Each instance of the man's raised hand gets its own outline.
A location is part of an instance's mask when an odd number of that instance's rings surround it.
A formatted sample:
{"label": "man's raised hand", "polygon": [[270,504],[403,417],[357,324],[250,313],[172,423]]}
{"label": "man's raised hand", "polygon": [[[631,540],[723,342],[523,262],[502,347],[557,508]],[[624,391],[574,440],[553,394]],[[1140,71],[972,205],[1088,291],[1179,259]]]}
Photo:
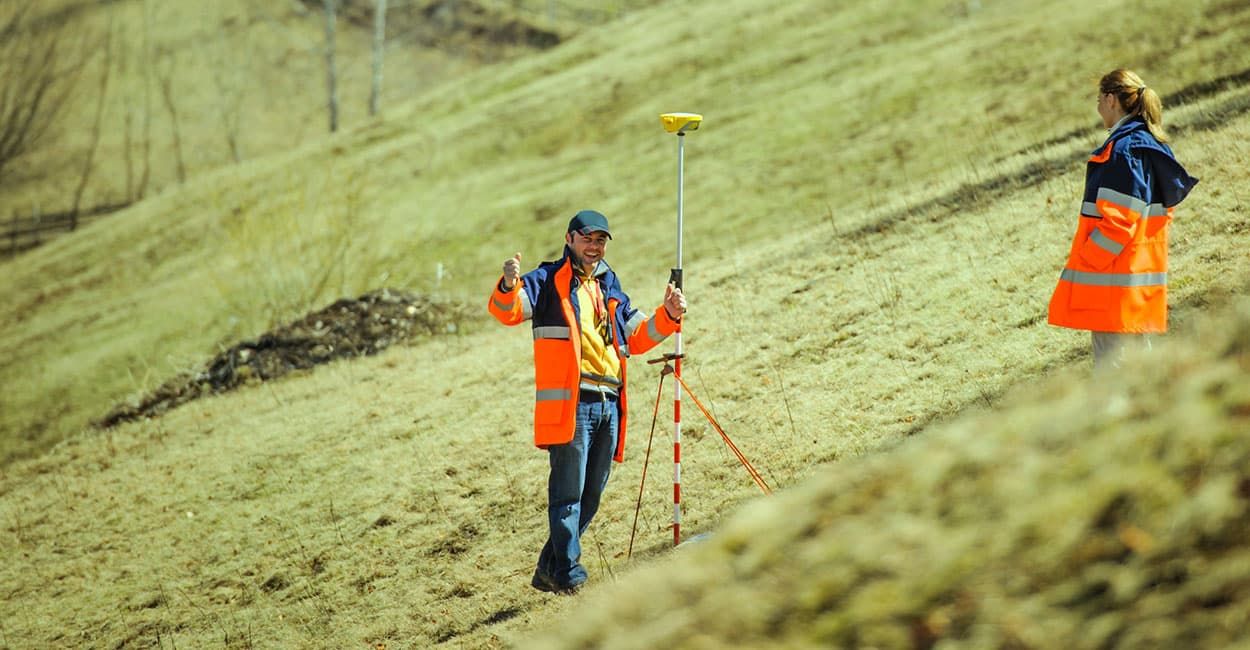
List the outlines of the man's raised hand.
{"label": "man's raised hand", "polygon": [[503,277],[502,288],[507,291],[511,291],[515,286],[520,274],[521,253],[517,252],[513,257],[506,260],[503,265]]}
{"label": "man's raised hand", "polygon": [[671,282],[666,287],[663,305],[670,317],[677,321],[685,312],[687,306],[685,297],[680,288],[676,288]]}

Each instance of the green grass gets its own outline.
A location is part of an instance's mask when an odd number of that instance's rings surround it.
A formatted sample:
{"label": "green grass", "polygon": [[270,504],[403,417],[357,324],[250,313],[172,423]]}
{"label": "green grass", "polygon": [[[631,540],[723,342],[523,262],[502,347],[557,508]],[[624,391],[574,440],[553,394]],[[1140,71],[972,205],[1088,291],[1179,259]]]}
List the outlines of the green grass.
{"label": "green grass", "polygon": [[[657,125],[663,111],[703,111],[705,126],[687,140],[687,379],[766,478],[784,490],[877,458],[910,437],[928,439],[931,425],[998,408],[1011,388],[1086,362],[1087,334],[1047,328],[1043,313],[1075,224],[1085,153],[1102,141],[1092,104],[1095,78],[1118,64],[1134,66],[1163,94],[1247,70],[1248,10],[1216,3],[1002,3],[968,14],[949,2],[768,5],[740,0],[685,8],[698,20],[673,21],[670,7],[634,12],[543,53],[465,75],[363,127],[283,153],[218,169],[0,267],[0,345],[14,352],[0,363],[0,444],[9,462],[0,469],[0,551],[23,562],[4,566],[3,644],[296,646],[383,643],[396,647],[511,645],[573,607],[527,588],[532,557],[541,543],[545,457],[529,445],[530,353],[526,334],[489,324],[483,304],[502,260],[519,249],[529,263],[556,255],[566,217],[583,206],[603,209],[619,234],[607,254],[640,307],[658,303],[672,258],[675,144]],[[97,433],[86,422],[234,342],[334,300],[382,286],[437,293],[483,305],[481,323],[459,335],[184,406],[156,420]],[[1178,212],[1172,251],[1174,330],[1184,338],[1202,311],[1245,289],[1247,239],[1247,91],[1236,85],[1212,88],[1166,113],[1178,154],[1203,183]],[[652,460],[634,560],[624,559],[657,371],[637,364],[629,451],[588,541],[594,593],[664,553],[669,542],[665,453]],[[689,411],[683,473],[687,533],[712,531],[758,492],[717,437]],[[1106,15],[1122,18],[1124,34],[1171,25],[1167,39],[1102,39]]]}
{"label": "green grass", "polygon": [[[662,12],[631,14],[619,24],[587,32],[553,51],[467,76],[381,122],[293,153],[222,169],[177,193],[156,197],[82,239],[39,257],[92,267],[95,309],[138,314],[142,336],[176,340],[175,349],[141,353],[160,376],[175,371],[168,359],[197,358],[219,340],[249,336],[308,307],[389,282],[416,289],[454,291],[474,300],[503,253],[522,249],[530,261],[557,254],[563,215],[588,204],[604,209],[627,234],[614,247],[614,258],[629,279],[671,264],[674,143],[654,127],[658,112],[691,108],[709,113],[707,128],[689,143],[687,248],[693,289],[700,288],[700,262],[736,256],[747,244],[831,223],[845,233],[907,210],[920,213],[951,188],[1016,174],[1034,155],[1002,158],[1091,122],[1087,84],[1102,68],[1097,50],[1068,54],[1051,46],[1062,38],[1084,39],[1085,13],[1048,8],[1056,16],[1039,23],[1020,22],[1016,8],[987,9],[965,18],[936,2],[925,11],[895,12],[873,6],[834,12],[804,3],[769,12],[749,3],[724,5],[694,26],[668,20]],[[99,350],[101,379],[92,368],[74,370],[93,394],[52,419],[32,404],[52,386],[70,383],[64,372],[29,383],[31,394],[13,397],[2,427],[32,441],[11,453],[28,454],[76,430],[103,406],[145,387],[113,371],[128,351]],[[1158,70],[1142,70],[1162,91],[1245,69],[1246,60],[1232,30],[1210,34],[1161,61]],[[9,274],[19,319],[30,304],[82,278],[36,261]],[[280,278],[313,276],[329,261],[305,250],[351,238],[335,288],[310,296]],[[50,329],[67,337],[83,310],[55,300],[38,310]],[[1060,168],[1078,170],[1078,152],[1097,143],[1098,132],[1054,147]],[[1162,3],[1130,20],[1182,22],[1191,11]],[[1062,200],[1078,191],[1065,188],[1048,196],[1058,232],[1069,228]],[[989,188],[955,197],[975,204],[1001,197]],[[642,290],[658,291],[660,273],[631,280]],[[1071,73],[1052,79],[1037,77],[1038,62]],[[673,61],[699,61],[696,73],[676,74]],[[30,328],[12,332],[14,347],[28,347]],[[1003,67],[1019,70],[1017,83],[995,78]],[[242,221],[257,234],[243,243],[236,237]],[[230,284],[258,282],[260,291],[235,292]],[[229,277],[231,264],[265,271]],[[450,277],[435,288],[435,268],[442,263]],[[792,42],[815,51],[828,44],[826,56],[805,55]],[[1203,45],[1228,54],[1216,65]],[[186,334],[185,322],[211,323]],[[312,226],[291,237],[291,224]],[[1243,11],[1221,19],[1246,21]],[[738,42],[762,44],[742,51]],[[1202,78],[1182,76],[1201,68]]]}
{"label": "green grass", "polygon": [[1000,410],[937,427],[887,453],[843,464],[784,494],[743,508],[711,538],[637,571],[566,614],[580,626],[553,625],[521,647],[547,648],[956,647],[978,648],[1233,647],[1245,640],[1250,556],[1244,539],[1250,530],[1250,440],[1250,301],[1203,323],[1195,337],[1127,364],[1123,372],[1091,378],[1084,369],[1065,369],[1050,380],[1013,391]]}
{"label": "green grass", "polygon": [[[188,179],[236,164],[228,135],[234,132],[240,158],[248,161],[296,148],[321,139],[328,133],[322,3],[223,1],[210,4],[143,0],[99,6],[74,0],[40,0],[33,2],[32,19],[59,14],[69,18],[68,39],[62,51],[63,65],[84,55],[87,64],[59,126],[29,158],[5,178],[0,200],[0,219],[68,211],[89,145],[106,64],[109,77],[104,98],[99,147],[82,207],[135,201],[147,167],[147,197],[178,186],[177,139]],[[448,79],[483,66],[474,56],[487,55],[491,61],[509,60],[534,50],[514,44],[494,41],[492,35],[445,33],[455,46],[432,46],[427,42],[444,28],[424,16],[423,9],[435,2],[391,3],[380,109],[384,116]],[[371,1],[347,0],[336,32],[340,125],[349,129],[373,122],[367,111],[371,80]],[[558,2],[551,28],[564,37],[653,3],[649,0],[608,3]],[[548,2],[460,1],[460,13],[489,12],[471,21],[546,23]],[[162,78],[171,74],[177,125],[161,95]]]}

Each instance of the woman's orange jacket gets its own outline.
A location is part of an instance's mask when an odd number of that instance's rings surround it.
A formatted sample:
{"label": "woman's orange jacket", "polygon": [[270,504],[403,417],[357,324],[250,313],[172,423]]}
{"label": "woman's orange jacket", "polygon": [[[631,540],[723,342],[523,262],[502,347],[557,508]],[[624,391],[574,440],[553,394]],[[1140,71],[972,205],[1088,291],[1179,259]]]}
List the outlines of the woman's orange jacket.
{"label": "woman's orange jacket", "polygon": [[1199,179],[1190,177],[1176,160],[1169,146],[1157,141],[1140,118],[1130,119],[1118,126],[1087,162],[1085,194],[1078,225],[1067,261],[1049,305],[1048,320],[1051,324],[1075,329],[1123,333],[1159,333],[1167,331],[1167,278],[1168,234],[1174,206],[1182,201]]}
{"label": "woman's orange jacket", "polygon": [[[528,320],[532,321],[535,373],[534,442],[539,448],[568,443],[574,436],[581,378],[580,311],[576,290],[578,281],[566,246],[564,258],[545,263],[522,276],[510,292],[502,290],[502,277],[496,284],[488,305],[488,311],[503,324],[513,326]],[[632,307],[615,274],[604,261],[592,276],[606,300],[610,322],[608,337],[620,360],[621,384],[618,388],[620,415],[615,461],[623,461],[627,419],[627,359],[633,354],[641,354],[653,348],[678,329],[678,325],[661,305],[649,318]]]}

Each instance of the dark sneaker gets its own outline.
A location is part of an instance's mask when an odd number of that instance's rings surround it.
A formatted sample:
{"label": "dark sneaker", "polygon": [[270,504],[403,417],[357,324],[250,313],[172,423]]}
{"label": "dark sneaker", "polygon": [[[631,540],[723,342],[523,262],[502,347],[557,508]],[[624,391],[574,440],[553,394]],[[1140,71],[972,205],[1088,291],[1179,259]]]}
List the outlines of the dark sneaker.
{"label": "dark sneaker", "polygon": [[541,591],[551,593],[557,592],[559,588],[550,577],[536,571],[531,580],[531,586]]}
{"label": "dark sneaker", "polygon": [[567,585],[559,585],[551,577],[536,571],[531,581],[531,586],[541,591],[561,595],[575,595],[581,590],[581,584]]}

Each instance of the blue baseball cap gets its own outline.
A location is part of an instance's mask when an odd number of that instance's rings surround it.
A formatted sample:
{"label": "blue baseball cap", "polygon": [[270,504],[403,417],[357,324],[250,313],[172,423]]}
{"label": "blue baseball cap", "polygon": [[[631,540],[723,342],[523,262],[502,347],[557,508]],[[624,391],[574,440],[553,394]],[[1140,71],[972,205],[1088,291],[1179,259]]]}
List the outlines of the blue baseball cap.
{"label": "blue baseball cap", "polygon": [[581,210],[574,215],[570,221],[568,227],[567,232],[575,232],[584,235],[597,231],[604,232],[610,240],[612,236],[610,232],[607,218],[602,213],[592,210]]}

